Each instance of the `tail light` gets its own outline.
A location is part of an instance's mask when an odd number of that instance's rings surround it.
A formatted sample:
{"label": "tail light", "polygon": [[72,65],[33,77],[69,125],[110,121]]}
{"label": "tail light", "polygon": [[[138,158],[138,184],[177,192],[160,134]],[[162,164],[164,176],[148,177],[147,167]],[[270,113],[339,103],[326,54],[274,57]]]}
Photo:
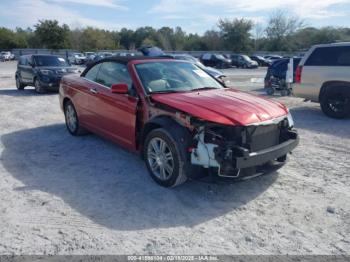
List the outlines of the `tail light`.
{"label": "tail light", "polygon": [[302,66],[298,66],[296,70],[295,78],[295,82],[297,83],[301,83],[302,70]]}

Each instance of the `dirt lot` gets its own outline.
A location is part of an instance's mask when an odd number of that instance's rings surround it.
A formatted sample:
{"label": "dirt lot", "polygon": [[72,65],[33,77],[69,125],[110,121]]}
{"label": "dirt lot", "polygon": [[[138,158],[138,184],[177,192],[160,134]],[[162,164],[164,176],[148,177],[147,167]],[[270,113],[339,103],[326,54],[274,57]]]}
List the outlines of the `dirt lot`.
{"label": "dirt lot", "polygon": [[[288,97],[275,99],[285,102],[290,107],[301,137],[300,145],[289,159],[288,164],[277,172],[239,183],[218,182],[214,184],[202,181],[191,181],[176,189],[161,188],[152,181],[138,156],[125,151],[116,145],[93,135],[76,138],[69,135],[65,128],[63,115],[59,107],[57,94],[36,95],[31,87],[21,92],[15,89],[14,78],[15,62],[0,63],[0,250],[0,254],[206,254],[339,254],[350,253],[350,120],[340,121],[329,119],[322,114],[317,104],[305,103],[300,99]],[[226,72],[232,84],[243,90],[262,93],[262,78],[266,70],[247,70],[231,69]]]}

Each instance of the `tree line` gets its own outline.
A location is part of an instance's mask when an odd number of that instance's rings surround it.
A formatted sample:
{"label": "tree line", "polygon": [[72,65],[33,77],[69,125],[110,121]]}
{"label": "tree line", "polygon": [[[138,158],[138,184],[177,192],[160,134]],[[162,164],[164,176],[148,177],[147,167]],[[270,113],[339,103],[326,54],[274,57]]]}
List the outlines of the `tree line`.
{"label": "tree line", "polygon": [[4,27],[0,27],[0,50],[8,50],[17,48],[73,49],[82,51],[124,49],[132,50],[145,45],[154,45],[166,50],[208,51],[215,50],[238,52],[271,51],[284,51],[288,52],[304,50],[314,44],[327,43],[339,41],[350,41],[350,27],[326,27],[318,28],[307,26],[302,20],[278,9],[271,14],[265,27],[246,18],[220,19],[217,25],[217,30],[209,30],[201,35],[194,33],[187,33],[180,27],[173,28],[165,27],[157,29],[147,26],[138,28],[134,30],[125,28],[118,31],[100,29],[91,27],[72,29],[66,24],[61,25],[55,20],[41,20],[31,28],[17,28],[13,30]]}

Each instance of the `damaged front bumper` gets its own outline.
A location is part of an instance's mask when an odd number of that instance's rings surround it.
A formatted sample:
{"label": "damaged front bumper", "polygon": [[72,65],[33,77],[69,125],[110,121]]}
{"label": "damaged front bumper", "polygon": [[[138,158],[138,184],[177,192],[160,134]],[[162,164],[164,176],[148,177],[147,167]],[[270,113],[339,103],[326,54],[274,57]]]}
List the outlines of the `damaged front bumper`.
{"label": "damaged front bumper", "polygon": [[256,152],[250,152],[245,148],[240,148],[241,154],[243,156],[233,157],[232,161],[234,164],[234,168],[239,169],[255,166],[258,166],[266,163],[270,161],[278,159],[286,155],[292,151],[299,143],[299,139],[298,134],[294,131],[288,131],[289,139],[279,144],[266,149],[261,150]]}
{"label": "damaged front bumper", "polygon": [[[195,165],[199,165],[205,168],[216,168],[218,176],[229,177],[244,177],[248,172],[250,177],[262,167],[274,162],[285,163],[287,154],[291,152],[299,143],[299,137],[296,131],[288,126],[288,121],[282,121],[274,126],[256,127],[241,127],[238,131],[234,129],[236,127],[225,127],[226,131],[213,135],[211,131],[211,136],[209,139],[207,134],[210,129],[202,126],[195,138],[197,143],[191,152],[191,163]],[[227,137],[228,133],[235,133],[228,140]]]}

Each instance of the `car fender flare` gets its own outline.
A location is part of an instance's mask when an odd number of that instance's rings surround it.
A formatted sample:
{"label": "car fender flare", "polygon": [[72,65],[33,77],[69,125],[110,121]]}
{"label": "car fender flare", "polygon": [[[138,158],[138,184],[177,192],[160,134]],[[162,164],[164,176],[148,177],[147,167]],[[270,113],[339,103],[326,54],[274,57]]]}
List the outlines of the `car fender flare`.
{"label": "car fender flare", "polygon": [[328,89],[338,87],[345,88],[349,90],[350,93],[350,82],[346,81],[328,81],[324,83],[323,84],[320,90],[319,97],[319,101],[322,101],[324,95],[327,93]]}

